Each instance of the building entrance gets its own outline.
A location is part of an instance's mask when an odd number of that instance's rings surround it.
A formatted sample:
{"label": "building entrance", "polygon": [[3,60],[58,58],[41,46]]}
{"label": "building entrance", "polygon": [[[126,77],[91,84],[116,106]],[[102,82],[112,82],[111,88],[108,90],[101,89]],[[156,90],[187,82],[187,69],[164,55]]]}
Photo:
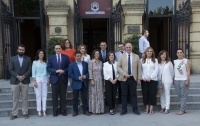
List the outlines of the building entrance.
{"label": "building entrance", "polygon": [[87,52],[90,56],[91,55],[94,49],[100,49],[100,42],[103,41],[107,42],[108,34],[108,23],[109,19],[106,19],[103,18],[99,19],[82,19],[83,25],[83,44],[85,44],[87,48]]}
{"label": "building entrance", "polygon": [[161,50],[166,50],[170,53],[168,54],[171,55],[172,43],[172,17],[156,17],[154,18],[149,18],[149,38],[150,46],[154,48],[155,53],[157,57],[159,53]]}

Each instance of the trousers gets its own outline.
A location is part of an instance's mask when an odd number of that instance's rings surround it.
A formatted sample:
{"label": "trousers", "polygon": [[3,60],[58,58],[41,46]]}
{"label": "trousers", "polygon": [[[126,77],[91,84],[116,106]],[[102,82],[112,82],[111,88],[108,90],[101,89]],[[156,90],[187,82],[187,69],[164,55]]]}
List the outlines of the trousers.
{"label": "trousers", "polygon": [[170,107],[170,89],[172,84],[170,83],[163,83],[164,87],[163,93],[160,97],[161,104],[161,108],[169,109]]}
{"label": "trousers", "polygon": [[[34,90],[36,95],[36,101],[37,111],[41,111],[41,109],[44,111],[46,111],[46,107],[47,95],[47,83],[48,77],[46,76],[42,76],[44,77],[36,77],[36,81],[38,86],[37,87],[36,89],[34,86]],[[42,103],[42,108],[41,105],[41,101]]]}

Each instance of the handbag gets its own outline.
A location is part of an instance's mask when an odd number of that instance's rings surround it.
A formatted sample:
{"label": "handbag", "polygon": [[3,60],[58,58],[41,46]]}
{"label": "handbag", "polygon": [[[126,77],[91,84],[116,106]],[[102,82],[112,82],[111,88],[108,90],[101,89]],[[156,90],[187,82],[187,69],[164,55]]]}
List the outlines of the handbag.
{"label": "handbag", "polygon": [[162,70],[161,77],[161,78],[158,82],[157,87],[157,95],[161,96],[159,95],[163,94],[163,90],[164,86],[162,82],[162,78],[163,71],[165,64],[165,62]]}

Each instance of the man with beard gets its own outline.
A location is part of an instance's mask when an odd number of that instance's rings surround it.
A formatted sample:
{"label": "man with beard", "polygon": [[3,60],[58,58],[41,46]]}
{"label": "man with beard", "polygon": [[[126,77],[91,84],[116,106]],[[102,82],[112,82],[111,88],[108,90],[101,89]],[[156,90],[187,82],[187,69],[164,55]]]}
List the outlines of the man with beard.
{"label": "man with beard", "polygon": [[11,75],[11,77],[10,81],[13,98],[13,103],[12,116],[9,118],[12,120],[16,119],[18,114],[18,106],[20,94],[22,95],[22,113],[25,119],[29,118],[28,113],[28,90],[30,81],[31,67],[31,61],[30,57],[24,55],[25,51],[25,46],[21,44],[18,46],[17,53],[19,54],[10,58],[9,70]]}

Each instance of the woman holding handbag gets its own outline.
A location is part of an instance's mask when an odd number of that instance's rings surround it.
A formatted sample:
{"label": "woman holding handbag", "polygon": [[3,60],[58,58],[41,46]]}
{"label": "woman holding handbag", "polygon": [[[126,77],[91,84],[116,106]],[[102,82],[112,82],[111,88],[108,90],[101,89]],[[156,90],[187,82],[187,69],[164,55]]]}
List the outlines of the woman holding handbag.
{"label": "woman holding handbag", "polygon": [[170,113],[169,112],[170,104],[170,89],[173,82],[173,78],[174,74],[173,65],[168,55],[168,52],[164,50],[163,50],[159,52],[158,59],[159,68],[158,71],[158,79],[163,85],[163,91],[160,97],[161,107],[161,108],[160,112],[166,114]]}
{"label": "woman holding handbag", "polygon": [[153,49],[152,47],[148,47],[143,54],[143,58],[141,59],[142,69],[142,79],[141,83],[143,99],[143,102],[146,107],[145,113],[148,114],[148,113],[152,115],[153,114],[154,114],[153,110],[153,106],[156,105],[156,99],[157,89],[158,81],[157,83],[158,67],[158,62],[156,58],[155,59],[155,54]]}

